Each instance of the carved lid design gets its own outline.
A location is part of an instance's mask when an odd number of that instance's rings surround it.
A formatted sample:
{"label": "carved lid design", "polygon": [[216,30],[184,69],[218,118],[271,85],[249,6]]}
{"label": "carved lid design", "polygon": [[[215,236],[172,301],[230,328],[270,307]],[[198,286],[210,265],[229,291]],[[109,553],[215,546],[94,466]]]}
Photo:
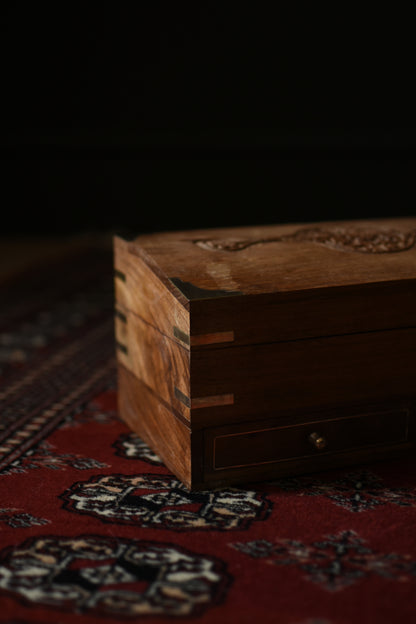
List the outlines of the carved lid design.
{"label": "carved lid design", "polygon": [[344,251],[366,253],[395,253],[405,251],[415,245],[416,239],[416,231],[403,231],[392,229],[341,227],[326,228],[318,227],[300,228],[292,234],[284,234],[275,237],[252,239],[236,239],[230,238],[220,239],[210,238],[193,240],[195,244],[203,249],[230,252],[240,251],[254,245],[284,242],[310,242],[320,244],[333,249]]}
{"label": "carved lid design", "polygon": [[304,224],[292,224],[166,232],[143,235],[130,243],[132,249],[145,256],[159,274],[175,284],[186,285],[187,290],[198,298],[221,297],[297,291],[378,283],[396,283],[405,280],[416,280],[416,218],[398,218],[393,219],[359,220]]}

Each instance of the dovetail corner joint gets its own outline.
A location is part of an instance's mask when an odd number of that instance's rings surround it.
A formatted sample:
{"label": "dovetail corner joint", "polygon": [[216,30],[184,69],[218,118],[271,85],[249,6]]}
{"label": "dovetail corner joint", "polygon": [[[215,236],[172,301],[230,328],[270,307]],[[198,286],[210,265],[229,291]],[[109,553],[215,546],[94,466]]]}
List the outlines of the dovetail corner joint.
{"label": "dovetail corner joint", "polygon": [[116,318],[120,320],[124,323],[127,323],[127,319],[126,315],[121,312],[120,310],[116,309],[115,308],[114,314]]}
{"label": "dovetail corner joint", "polygon": [[176,398],[183,403],[186,407],[190,408],[191,406],[191,401],[189,397],[185,394],[178,388],[174,385],[174,393]]}
{"label": "dovetail corner joint", "polygon": [[175,337],[182,342],[187,345],[190,345],[191,340],[189,335],[180,329],[176,326],[173,326],[173,333],[174,337]]}
{"label": "dovetail corner joint", "polygon": [[114,277],[121,280],[121,281],[126,282],[126,275],[122,272],[117,269],[114,269]]}
{"label": "dovetail corner joint", "polygon": [[115,342],[117,349],[118,349],[125,354],[128,354],[128,348],[123,344],[118,341]]}

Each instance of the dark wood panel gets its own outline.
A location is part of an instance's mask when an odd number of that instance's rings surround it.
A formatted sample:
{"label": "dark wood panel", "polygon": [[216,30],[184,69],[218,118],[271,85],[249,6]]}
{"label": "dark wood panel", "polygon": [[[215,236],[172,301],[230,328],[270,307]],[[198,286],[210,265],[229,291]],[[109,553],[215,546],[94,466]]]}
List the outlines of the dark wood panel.
{"label": "dark wood panel", "polygon": [[[214,408],[219,419],[228,422],[250,414],[261,414],[301,408],[307,409],[322,406],[355,402],[378,401],[415,396],[416,328],[390,331],[268,344],[222,349],[199,350],[191,355],[191,396],[201,396],[233,393],[234,404]],[[191,412],[192,422],[209,425],[213,411],[200,409]]]}
{"label": "dark wood panel", "polygon": [[[398,444],[407,440],[408,432],[409,410],[399,411],[368,414],[360,414],[348,417],[310,422],[302,425],[259,429],[257,421],[247,424],[247,431],[228,431],[223,428],[208,432],[212,442],[213,466],[215,470],[277,462],[284,460],[325,454],[354,449],[366,446]],[[315,435],[320,444],[316,446],[311,437]]]}
{"label": "dark wood panel", "polygon": [[[386,405],[380,404],[361,408],[357,405],[348,413],[345,407],[339,410],[323,413],[321,420],[309,419],[309,423],[290,424],[291,418],[286,418],[282,424],[278,419],[267,421],[254,420],[248,423],[209,428],[205,432],[205,479],[206,487],[220,487],[227,484],[267,480],[351,465],[355,466],[371,461],[385,460],[415,453],[416,423],[415,401]],[[313,449],[309,452],[309,434],[315,430],[328,438],[328,446],[321,450]],[[219,455],[215,461],[214,446],[218,445],[220,436],[225,441],[230,434],[229,441],[220,448],[225,466],[218,468]],[[237,466],[236,462],[240,457],[245,461],[254,459],[259,463]],[[288,453],[285,444],[289,442],[293,453],[305,452],[304,456],[292,456]],[[262,438],[256,440],[250,432],[256,427]],[[241,434],[241,443],[236,443],[238,433]],[[277,457],[277,453],[281,453],[280,462]],[[262,452],[264,461],[260,462]],[[231,465],[232,455],[235,462]]]}
{"label": "dark wood panel", "polygon": [[[158,453],[168,468],[190,488],[201,489],[307,472],[398,456],[414,448],[415,428],[414,404],[402,402],[387,409],[381,408],[361,417],[362,412],[355,412],[354,417],[337,418],[334,410],[317,422],[313,418],[296,426],[290,424],[292,419],[288,416],[283,423],[278,419],[262,422],[258,420],[247,423],[193,431],[176,417],[165,403],[158,398],[147,386],[123,366],[119,364],[119,412],[122,419]],[[286,430],[291,430],[289,437],[291,453],[298,453],[305,449],[305,439],[310,432],[317,431],[328,438],[331,450],[327,452],[314,452],[303,457],[292,457],[288,452]],[[282,461],[274,461],[272,456],[279,448],[282,453]],[[261,463],[246,465],[235,465],[242,459],[246,464],[261,459]],[[222,469],[215,469],[215,461],[223,461]],[[214,456],[214,439],[217,440],[217,460]],[[221,448],[219,438],[225,439],[229,441]],[[255,439],[260,428],[262,439]],[[300,441],[302,445],[296,449],[293,444]],[[253,434],[252,428],[257,426],[257,432]],[[238,434],[243,434],[237,443]],[[345,408],[339,411],[345,415]]]}
{"label": "dark wood panel", "polygon": [[[190,332],[196,346],[199,334],[211,332],[234,332],[233,340],[224,347],[265,342],[272,342],[320,336],[328,336],[415,326],[416,312],[416,280],[402,280],[395,282],[328,288],[321,288],[307,291],[197,300],[190,302]],[[208,347],[200,343],[195,349]]]}
{"label": "dark wood panel", "polygon": [[[203,335],[219,333],[232,335],[230,342],[235,345],[413,326],[416,312],[416,218],[403,218],[250,227],[226,228],[145,234],[129,242],[116,238],[116,263],[130,274],[131,287],[116,283],[119,294],[119,301],[170,336],[175,333],[174,326],[182,330],[196,348],[207,348]],[[155,300],[161,316],[154,312]],[[190,310],[190,320],[186,315],[185,310]],[[179,314],[179,321],[175,323],[175,314]],[[179,302],[183,308],[176,310]]]}
{"label": "dark wood panel", "polygon": [[280,462],[263,464],[216,471],[209,467],[210,453],[206,448],[206,464],[203,488],[214,488],[228,486],[232,484],[239,484],[277,479],[284,477],[317,472],[350,466],[357,467],[369,462],[383,461],[406,456],[413,456],[415,451],[414,442],[404,442],[385,446],[360,448],[353,450],[348,450],[333,454],[325,454],[308,457],[290,459]]}

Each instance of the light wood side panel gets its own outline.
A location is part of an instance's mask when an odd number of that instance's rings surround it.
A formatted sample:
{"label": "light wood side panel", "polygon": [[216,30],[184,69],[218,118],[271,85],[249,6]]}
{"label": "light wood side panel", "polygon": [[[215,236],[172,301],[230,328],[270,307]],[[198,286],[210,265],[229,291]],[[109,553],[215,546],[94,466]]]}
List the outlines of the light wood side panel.
{"label": "light wood side panel", "polygon": [[189,336],[189,312],[187,308],[188,304],[187,300],[171,285],[172,289],[178,292],[176,297],[157,274],[157,267],[151,267],[152,261],[149,257],[145,261],[136,248],[135,253],[131,253],[130,243],[121,238],[116,236],[114,242],[115,300],[124,308],[133,312],[138,315],[149,324],[157,328],[163,333],[176,340],[174,328]]}
{"label": "light wood side panel", "polygon": [[118,304],[116,309],[115,324],[116,345],[118,361],[122,364],[147,385],[157,395],[170,405],[185,418],[189,421],[189,406],[179,399],[180,393],[189,399],[190,391],[189,363],[190,355],[189,350],[163,334],[134,314],[123,308]]}
{"label": "light wood side panel", "polygon": [[177,419],[164,403],[159,400],[144,383],[139,380],[123,366],[119,364],[118,371],[118,388],[119,414],[123,421],[134,431],[157,453],[168,468],[190,488],[192,484],[191,449],[191,431],[184,423]]}

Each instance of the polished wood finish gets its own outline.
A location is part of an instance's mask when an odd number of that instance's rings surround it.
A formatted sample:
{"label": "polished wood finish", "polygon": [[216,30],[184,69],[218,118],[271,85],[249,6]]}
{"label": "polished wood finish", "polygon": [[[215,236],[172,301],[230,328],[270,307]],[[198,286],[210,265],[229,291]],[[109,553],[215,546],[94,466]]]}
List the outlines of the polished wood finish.
{"label": "polished wood finish", "polygon": [[[146,441],[160,456],[168,468],[191,489],[204,489],[238,483],[269,479],[400,456],[414,451],[416,421],[415,402],[399,401],[391,403],[346,406],[307,413],[303,410],[276,418],[195,430],[184,423],[155,393],[119,363],[119,412],[124,421]],[[328,441],[326,447],[322,450],[314,448],[309,438],[316,431]]]}
{"label": "polished wood finish", "polygon": [[[302,410],[294,414],[267,420],[255,420],[251,422],[205,429],[204,479],[212,487],[233,483],[254,481],[323,470],[329,468],[351,465],[395,457],[414,452],[416,415],[415,402],[398,401],[375,404],[339,406],[326,410],[306,412]],[[326,439],[326,446],[322,449],[315,448],[309,438],[315,432]]]}
{"label": "polished wood finish", "polygon": [[262,415],[289,409],[319,407],[337,403],[342,405],[351,401],[387,400],[393,397],[416,397],[416,328],[383,331],[291,341],[195,351],[191,356],[191,396],[234,393],[234,404],[216,408],[215,416],[208,410],[199,410],[191,415],[191,422],[206,426],[213,423],[214,419],[218,422],[237,422],[249,418],[251,414]]}
{"label": "polished wood finish", "polygon": [[[296,240],[296,233],[314,229],[309,225],[287,225],[160,233],[144,235],[128,242],[116,237],[115,242],[115,266],[125,273],[128,283],[116,279],[116,297],[119,302],[171,337],[175,325],[192,339],[194,345],[203,344],[204,334],[234,334],[232,343],[236,345],[413,326],[416,313],[416,244],[411,244],[416,236],[416,218],[401,219],[324,223],[312,227],[328,232],[344,232],[361,232],[365,243],[365,235],[387,239],[386,249],[390,235],[390,252],[363,252],[329,246],[314,240]],[[235,250],[203,248],[196,243],[202,239],[217,241],[270,241]],[[405,251],[395,251],[399,233],[410,247]]]}
{"label": "polished wood finish", "polygon": [[[212,332],[235,331],[235,344],[280,340],[382,329],[390,327],[412,326],[416,311],[416,219],[403,219],[362,221],[251,227],[153,234],[141,236],[130,243],[131,253],[147,253],[168,282],[177,286],[175,293],[178,298],[185,297],[189,302],[191,336]],[[355,233],[357,238],[387,241],[377,247],[378,253],[357,251],[354,247],[331,246],[306,235],[312,230],[319,230],[331,241],[330,233],[347,243],[351,238],[347,232]],[[223,247],[202,247],[197,243],[202,240],[224,243]],[[400,235],[409,247],[404,251],[397,251],[396,240]],[[253,241],[251,246],[239,248],[235,241]],[[392,296],[396,299],[397,307],[389,305]],[[374,249],[370,244],[363,248]],[[306,305],[309,313],[303,314]],[[384,247],[393,251],[381,251]]]}
{"label": "polished wood finish", "polygon": [[397,410],[378,413],[361,414],[340,418],[314,421],[299,425],[267,427],[260,430],[257,421],[247,424],[244,430],[232,431],[227,428],[209,430],[212,441],[213,470],[217,470],[264,464],[305,457],[315,457],[319,453],[333,453],[360,448],[382,445],[403,443],[407,441],[409,410]]}
{"label": "polished wood finish", "polygon": [[[131,241],[115,238],[116,345],[120,369],[121,417],[159,452],[166,464],[190,487],[207,487],[311,470],[387,456],[410,449],[415,441],[414,411],[416,403],[415,365],[416,357],[416,219],[393,219],[145,234]],[[179,436],[178,446],[172,437],[172,448],[167,449],[169,436]]]}
{"label": "polished wood finish", "polygon": [[256,295],[224,297],[190,301],[190,326],[191,340],[205,333],[224,332],[233,332],[234,336],[233,342],[234,346],[267,342],[273,342],[306,338],[346,334],[413,326],[416,315],[416,279],[391,281],[352,286],[344,286],[297,291],[269,293]]}
{"label": "polished wood finish", "polygon": [[[173,330],[174,326],[185,335],[189,335],[189,316],[188,303],[185,297],[181,296],[169,281],[161,275],[151,257],[148,256],[137,247],[117,236],[114,240],[115,299],[119,306],[134,313],[150,325],[172,338],[177,339]],[[170,291],[175,289],[175,295]]]}
{"label": "polished wood finish", "polygon": [[[141,235],[129,244],[132,253],[147,254],[164,275],[203,290],[226,293],[241,293],[246,296],[282,292],[289,292],[391,281],[416,278],[416,246],[414,242],[416,233],[416,218],[330,222],[315,224],[293,224],[170,232]],[[394,242],[400,237],[404,239],[405,250],[400,251],[400,245]],[[197,243],[202,240],[217,243],[211,247]],[[312,230],[323,233],[321,237],[309,235]],[[252,243],[239,249],[237,241]],[[379,245],[371,245],[368,241],[381,241]],[[339,244],[331,243],[331,238],[339,240]],[[354,246],[354,238],[363,244]]]}
{"label": "polished wood finish", "polygon": [[[119,362],[145,383],[150,388],[188,421],[190,420],[190,408],[179,398],[182,394],[190,400],[190,351],[177,341],[171,339],[135,314],[124,308],[118,303],[116,308],[115,323],[115,334]],[[119,311],[123,311],[120,318]]]}
{"label": "polished wood finish", "polygon": [[191,430],[172,413],[168,406],[141,381],[121,364],[118,366],[118,406],[119,412],[125,422],[151,447],[156,450],[168,468],[178,476],[189,488],[192,484],[192,470],[196,470],[191,464]]}

